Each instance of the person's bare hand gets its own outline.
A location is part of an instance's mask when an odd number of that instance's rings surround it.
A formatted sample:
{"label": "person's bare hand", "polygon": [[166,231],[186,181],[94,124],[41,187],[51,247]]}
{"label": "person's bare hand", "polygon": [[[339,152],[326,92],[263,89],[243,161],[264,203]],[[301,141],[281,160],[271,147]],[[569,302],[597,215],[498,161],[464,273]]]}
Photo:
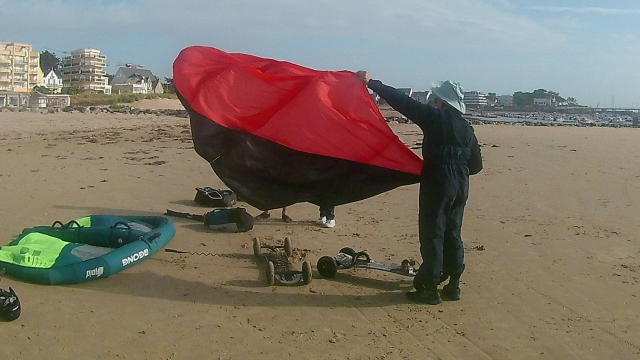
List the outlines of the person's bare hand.
{"label": "person's bare hand", "polygon": [[359,78],[363,83],[364,85],[368,85],[368,83],[371,79],[371,77],[366,70],[360,70],[355,74],[357,74]]}

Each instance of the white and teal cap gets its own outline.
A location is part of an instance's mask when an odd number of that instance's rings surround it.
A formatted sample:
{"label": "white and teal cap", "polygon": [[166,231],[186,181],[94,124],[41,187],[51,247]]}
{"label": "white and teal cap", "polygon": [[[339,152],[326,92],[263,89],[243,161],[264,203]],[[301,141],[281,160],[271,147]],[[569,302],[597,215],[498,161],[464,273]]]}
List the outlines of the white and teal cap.
{"label": "white and teal cap", "polygon": [[459,83],[449,80],[444,81],[439,81],[432,83],[431,93],[439,98],[463,114],[465,113],[466,107],[463,101],[464,97],[464,90]]}

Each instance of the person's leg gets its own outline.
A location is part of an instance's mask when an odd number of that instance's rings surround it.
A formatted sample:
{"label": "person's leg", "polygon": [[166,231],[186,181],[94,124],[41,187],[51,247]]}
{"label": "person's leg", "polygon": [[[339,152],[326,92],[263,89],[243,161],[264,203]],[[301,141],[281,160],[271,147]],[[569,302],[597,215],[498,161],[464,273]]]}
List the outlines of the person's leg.
{"label": "person's leg", "polygon": [[326,222],[325,222],[324,226],[328,228],[332,228],[336,225],[335,218],[335,207],[333,206],[326,206],[325,209]]}
{"label": "person's leg", "polygon": [[319,207],[320,214],[319,218],[316,222],[316,224],[320,225],[324,225],[326,222],[326,212],[324,207],[322,206]]}
{"label": "person's leg", "polygon": [[291,222],[293,221],[292,218],[287,215],[286,208],[287,208],[286,206],[282,208],[282,220],[285,222]]}
{"label": "person's leg", "polygon": [[460,291],[459,284],[460,278],[465,269],[464,260],[464,247],[461,232],[465,205],[468,197],[468,178],[462,173],[458,180],[459,190],[458,196],[455,201],[447,218],[446,228],[444,236],[443,257],[443,272],[450,275],[449,283],[443,287],[442,296],[444,300],[454,301],[460,299]]}
{"label": "person's leg", "polygon": [[436,304],[440,303],[440,296],[437,290],[442,270],[443,257],[443,244],[444,232],[446,225],[446,214],[449,210],[451,199],[446,196],[446,192],[436,183],[429,181],[429,183],[421,183],[420,191],[419,228],[420,250],[422,258],[422,263],[413,282],[416,291],[407,293],[407,296],[413,300],[431,304]]}
{"label": "person's leg", "polygon": [[453,207],[450,214],[447,219],[447,227],[445,231],[443,247],[443,272],[449,275],[449,283],[443,287],[442,294],[443,300],[455,301],[460,299],[460,294],[459,281],[461,276],[464,271],[464,249],[461,234],[462,221],[464,210],[464,203]]}

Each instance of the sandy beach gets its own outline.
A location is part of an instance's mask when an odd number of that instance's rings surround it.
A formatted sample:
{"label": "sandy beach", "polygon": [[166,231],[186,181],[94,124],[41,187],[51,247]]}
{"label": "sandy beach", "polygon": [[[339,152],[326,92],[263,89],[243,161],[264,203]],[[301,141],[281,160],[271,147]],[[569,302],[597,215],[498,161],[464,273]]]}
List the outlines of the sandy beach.
{"label": "sandy beach", "polygon": [[[24,308],[19,320],[0,324],[1,359],[494,359],[640,359],[640,129],[475,125],[475,130],[482,147],[485,170],[472,178],[463,230],[466,252],[466,271],[462,279],[462,300],[434,306],[413,304],[405,300],[404,292],[411,289],[411,279],[390,273],[360,269],[342,270],[332,279],[322,279],[315,269],[317,259],[347,246],[366,251],[377,261],[398,261],[411,257],[418,259],[418,185],[403,187],[366,200],[336,208],[337,226],[331,230],[316,226],[317,206],[299,203],[288,208],[293,223],[278,222],[279,210],[246,233],[219,233],[204,228],[201,222],[174,218],[177,234],[166,248],[209,255],[158,252],[152,258],[108,278],[72,286],[45,286],[26,283],[4,276],[0,288],[14,287]],[[0,244],[7,244],[25,228],[80,218],[89,214],[162,215],[166,209],[201,214],[210,209],[194,204],[195,186],[225,187],[207,163],[193,151],[188,118],[149,115],[10,112],[0,111]],[[275,243],[289,236],[293,241],[296,266],[309,259],[314,268],[314,281],[306,286],[266,286],[265,264],[253,258],[252,237],[259,237],[264,243]],[[420,130],[413,124],[391,124],[392,129],[411,148],[422,139]],[[146,100],[133,105],[151,109],[181,109],[178,100]],[[240,202],[254,216],[261,211]]]}

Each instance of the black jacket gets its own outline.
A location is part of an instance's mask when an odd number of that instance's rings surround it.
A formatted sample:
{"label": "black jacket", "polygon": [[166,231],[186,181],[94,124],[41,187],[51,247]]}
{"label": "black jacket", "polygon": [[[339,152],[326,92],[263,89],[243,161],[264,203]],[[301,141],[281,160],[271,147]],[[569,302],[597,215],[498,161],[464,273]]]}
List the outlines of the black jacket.
{"label": "black jacket", "polygon": [[439,165],[446,161],[454,160],[451,154],[442,149],[449,148],[464,148],[469,149],[469,154],[466,158],[470,176],[479,173],[483,167],[480,148],[472,126],[463,118],[461,113],[453,109],[441,110],[429,105],[423,104],[411,98],[402,92],[377,80],[370,80],[368,87],[382,97],[389,105],[419,126],[424,134],[422,149],[424,164],[423,173],[428,167]]}

